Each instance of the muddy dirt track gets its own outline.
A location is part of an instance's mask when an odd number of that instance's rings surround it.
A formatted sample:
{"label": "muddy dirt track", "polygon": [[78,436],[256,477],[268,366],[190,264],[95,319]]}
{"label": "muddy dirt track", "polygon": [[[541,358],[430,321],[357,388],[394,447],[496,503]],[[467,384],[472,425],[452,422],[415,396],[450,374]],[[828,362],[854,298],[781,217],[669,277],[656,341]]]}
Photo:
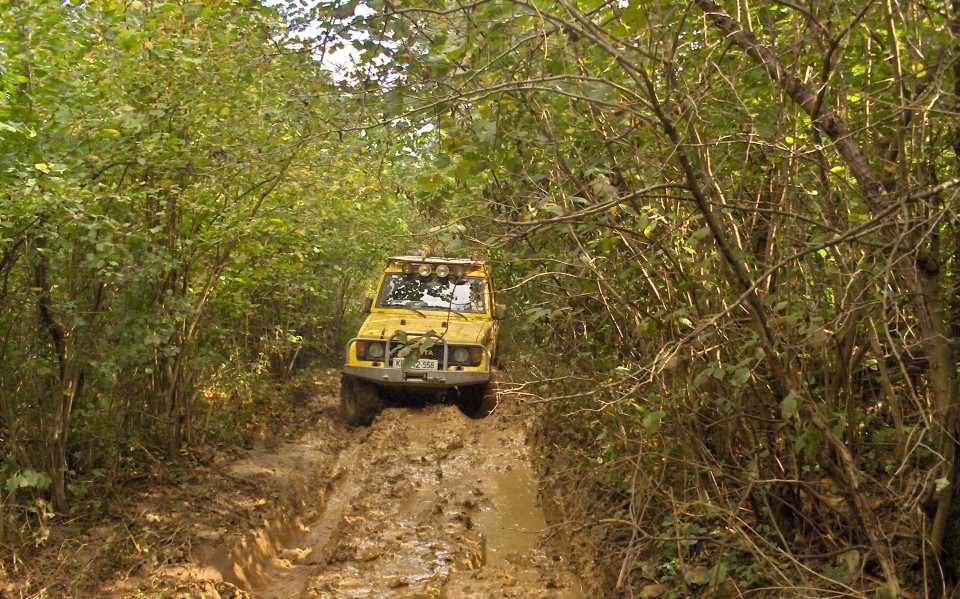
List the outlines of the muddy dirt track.
{"label": "muddy dirt track", "polygon": [[[163,590],[165,596],[185,597],[330,598],[541,598],[572,599],[586,596],[582,584],[557,546],[556,529],[546,525],[527,441],[531,418],[506,396],[487,418],[471,419],[454,406],[437,404],[386,408],[369,428],[347,428],[337,416],[335,395],[319,398],[319,415],[296,440],[273,438],[268,434],[238,460],[210,469],[192,500],[190,555],[184,563],[154,570],[139,581],[137,594]],[[141,502],[140,512],[156,508]]]}

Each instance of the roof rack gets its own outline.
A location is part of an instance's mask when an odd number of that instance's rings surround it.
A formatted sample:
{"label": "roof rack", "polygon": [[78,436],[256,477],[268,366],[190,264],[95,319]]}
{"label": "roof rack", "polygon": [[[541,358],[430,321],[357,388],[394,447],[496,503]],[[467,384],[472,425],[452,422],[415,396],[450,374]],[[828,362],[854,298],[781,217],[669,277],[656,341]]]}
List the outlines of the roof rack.
{"label": "roof rack", "polygon": [[398,256],[391,256],[387,262],[388,266],[392,262],[412,262],[420,264],[456,264],[472,266],[484,266],[487,262],[486,257],[477,256],[473,256],[469,259],[465,258],[429,257],[425,257],[417,255],[402,255]]}

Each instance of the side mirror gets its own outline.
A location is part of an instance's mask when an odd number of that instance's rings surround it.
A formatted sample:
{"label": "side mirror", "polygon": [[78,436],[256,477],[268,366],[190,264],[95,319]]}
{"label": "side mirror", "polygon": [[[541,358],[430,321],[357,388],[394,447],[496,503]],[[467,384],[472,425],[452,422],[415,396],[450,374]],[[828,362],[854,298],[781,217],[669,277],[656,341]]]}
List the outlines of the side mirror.
{"label": "side mirror", "polygon": [[363,308],[363,312],[366,313],[370,313],[372,308],[373,303],[373,299],[369,297],[367,297],[364,301]]}
{"label": "side mirror", "polygon": [[493,314],[495,320],[501,320],[505,318],[507,307],[505,304],[496,304],[495,308],[494,315]]}

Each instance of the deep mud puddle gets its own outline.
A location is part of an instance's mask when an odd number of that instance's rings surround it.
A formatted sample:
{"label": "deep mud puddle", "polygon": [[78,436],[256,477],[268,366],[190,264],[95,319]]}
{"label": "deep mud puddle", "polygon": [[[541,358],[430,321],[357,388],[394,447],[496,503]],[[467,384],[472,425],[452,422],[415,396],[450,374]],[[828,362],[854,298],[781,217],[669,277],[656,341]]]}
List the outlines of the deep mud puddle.
{"label": "deep mud puddle", "polygon": [[526,431],[519,418],[495,413],[483,420],[470,419],[453,406],[432,405],[422,409],[387,408],[368,429],[354,431],[354,441],[339,452],[328,487],[315,495],[316,504],[301,516],[299,533],[276,541],[276,555],[263,554],[260,559],[223,559],[217,565],[226,580],[236,581],[257,597],[318,599],[395,597],[399,598],[580,597],[579,581],[541,548],[541,537],[547,528],[525,441]]}

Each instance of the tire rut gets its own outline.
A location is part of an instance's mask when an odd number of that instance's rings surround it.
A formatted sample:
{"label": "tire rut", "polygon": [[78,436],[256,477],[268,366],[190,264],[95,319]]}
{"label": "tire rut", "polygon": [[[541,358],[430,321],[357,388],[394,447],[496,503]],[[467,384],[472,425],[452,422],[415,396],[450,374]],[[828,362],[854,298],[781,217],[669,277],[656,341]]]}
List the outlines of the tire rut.
{"label": "tire rut", "polygon": [[538,503],[538,485],[533,476],[523,420],[515,414],[495,413],[484,419],[470,419],[453,405],[429,405],[424,408],[388,408],[379,415],[370,427],[355,430],[328,470],[330,481],[312,517],[303,522],[303,532],[274,558],[268,575],[259,577],[256,587],[247,589],[252,595],[266,599],[417,598],[474,598],[502,597],[572,599],[581,597],[580,584],[559,556],[550,556],[540,543],[547,526]]}

